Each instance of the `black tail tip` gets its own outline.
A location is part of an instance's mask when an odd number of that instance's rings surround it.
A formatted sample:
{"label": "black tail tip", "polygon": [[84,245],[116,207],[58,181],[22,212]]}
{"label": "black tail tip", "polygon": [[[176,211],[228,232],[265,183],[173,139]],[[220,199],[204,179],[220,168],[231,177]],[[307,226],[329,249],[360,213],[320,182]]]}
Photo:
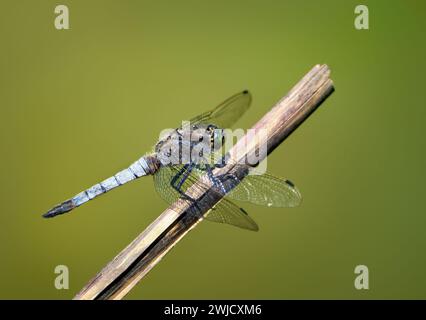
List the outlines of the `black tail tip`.
{"label": "black tail tip", "polygon": [[56,206],[50,210],[46,213],[41,216],[44,218],[52,218],[58,215],[60,215],[70,211],[74,208],[75,208],[75,206],[72,201],[73,200],[67,200],[61,204]]}
{"label": "black tail tip", "polygon": [[44,218],[52,218],[58,215],[59,214],[61,213],[57,213],[52,210],[49,211],[41,216]]}

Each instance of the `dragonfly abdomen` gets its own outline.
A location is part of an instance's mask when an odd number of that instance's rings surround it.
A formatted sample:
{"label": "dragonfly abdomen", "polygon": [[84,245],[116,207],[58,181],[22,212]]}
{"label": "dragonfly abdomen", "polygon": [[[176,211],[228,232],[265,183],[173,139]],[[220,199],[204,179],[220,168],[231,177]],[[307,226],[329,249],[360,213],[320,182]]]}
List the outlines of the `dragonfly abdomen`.
{"label": "dragonfly abdomen", "polygon": [[113,176],[89,188],[70,199],[56,206],[43,215],[43,217],[50,218],[68,212],[77,207],[109,191],[140,177],[153,174],[159,169],[159,162],[154,155],[148,155],[143,157],[142,157],[127,168],[119,172]]}

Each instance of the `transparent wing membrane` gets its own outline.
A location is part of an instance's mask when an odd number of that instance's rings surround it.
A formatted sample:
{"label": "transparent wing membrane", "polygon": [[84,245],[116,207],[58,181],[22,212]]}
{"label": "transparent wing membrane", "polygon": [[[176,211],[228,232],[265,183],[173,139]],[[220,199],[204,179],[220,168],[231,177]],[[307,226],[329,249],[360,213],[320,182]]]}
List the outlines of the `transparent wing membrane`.
{"label": "transparent wing membrane", "polygon": [[260,229],[256,223],[244,210],[225,198],[210,210],[205,217],[205,219],[214,222],[229,224],[235,226],[245,229],[253,231],[257,231]]}
{"label": "transparent wing membrane", "polygon": [[196,124],[200,123],[209,124],[213,124],[223,129],[229,128],[246,112],[250,105],[252,99],[251,95],[247,90],[242,92],[234,95],[223,102],[218,106],[212,110],[204,113],[190,120],[190,124]]}
{"label": "transparent wing membrane", "polygon": [[300,193],[293,183],[288,180],[267,174],[262,174],[260,175],[248,175],[240,181],[238,185],[227,194],[228,197],[235,200],[248,202],[259,205],[271,207],[297,207],[301,202],[302,198]]}
{"label": "transparent wing membrane", "polygon": [[[187,168],[186,170],[182,164],[178,166],[171,166],[160,169],[158,173],[154,175],[154,182],[156,190],[164,200],[170,204],[174,203],[178,198],[182,198],[182,194],[181,194],[171,186],[171,181],[178,175],[182,177],[186,175],[186,180],[182,183],[181,190],[185,193],[189,187],[197,186],[203,189],[200,191],[206,191],[209,187],[199,181],[200,176],[205,174],[207,172],[195,168],[189,173]],[[205,215],[205,219],[210,221],[229,224],[238,227],[254,231],[258,231],[258,226],[248,215],[244,210],[225,198],[223,198]]]}

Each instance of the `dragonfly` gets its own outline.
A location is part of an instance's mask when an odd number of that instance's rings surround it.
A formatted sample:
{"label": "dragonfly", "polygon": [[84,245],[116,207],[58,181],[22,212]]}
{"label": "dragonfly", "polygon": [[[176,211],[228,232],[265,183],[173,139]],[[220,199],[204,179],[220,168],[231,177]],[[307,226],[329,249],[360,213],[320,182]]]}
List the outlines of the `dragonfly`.
{"label": "dragonfly", "polygon": [[[249,174],[254,169],[250,166],[242,163],[234,165],[233,169],[223,175],[215,176],[212,171],[216,168],[220,168],[227,164],[226,157],[222,157],[221,161],[213,162],[205,161],[219,153],[223,148],[227,138],[224,132],[224,128],[230,128],[249,109],[252,99],[250,92],[246,90],[232,96],[221,103],[216,107],[193,118],[186,124],[175,129],[160,138],[152,150],[123,170],[54,207],[44,214],[43,217],[50,218],[66,213],[97,197],[129,182],[144,176],[153,176],[155,189],[166,202],[172,204],[179,199],[189,202],[200,209],[198,205],[198,199],[193,199],[187,192],[196,186],[204,191],[209,190],[218,195],[220,200],[212,207],[204,211],[203,218],[210,221],[228,224],[244,229],[255,231],[259,229],[256,223],[245,210],[236,204],[233,200],[241,201],[269,207],[295,207],[300,204],[302,197],[295,185],[289,180],[265,173],[259,174]],[[189,152],[190,157],[184,157],[182,151],[185,147]],[[207,177],[208,184],[204,181],[201,177]],[[190,135],[190,139],[183,138]],[[195,153],[198,157],[192,157]]]}

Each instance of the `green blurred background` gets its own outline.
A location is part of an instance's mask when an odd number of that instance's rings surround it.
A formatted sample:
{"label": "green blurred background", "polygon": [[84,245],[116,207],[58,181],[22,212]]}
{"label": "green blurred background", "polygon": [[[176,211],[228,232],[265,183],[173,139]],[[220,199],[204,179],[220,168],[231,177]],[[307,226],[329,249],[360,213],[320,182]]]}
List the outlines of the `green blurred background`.
{"label": "green blurred background", "polygon": [[[2,0],[0,13],[1,35],[0,68],[1,162],[0,247],[1,251],[0,298],[68,299],[73,297],[99,270],[158,216],[166,206],[155,192],[151,178],[141,179],[83,206],[68,216],[45,221],[41,216],[50,207],[115,173],[149,150],[161,131],[210,108],[236,92],[248,88],[254,96],[252,107],[237,125],[248,129],[316,63],[328,63],[337,91],[268,159],[268,171],[295,181],[304,196],[303,206],[295,209],[280,209],[244,206],[261,227],[258,234],[223,225],[204,222],[183,239],[127,297],[131,299],[256,298],[426,298],[425,169],[425,107],[424,98],[426,1],[363,1],[370,9],[370,31],[359,31],[354,28],[354,8],[360,1],[10,1]],[[71,30],[58,31],[54,27],[54,7],[59,4],[69,5]],[[359,291],[354,288],[354,267],[361,264],[368,265],[370,272],[370,291]],[[61,263],[70,268],[70,290],[56,290],[54,268]]]}

